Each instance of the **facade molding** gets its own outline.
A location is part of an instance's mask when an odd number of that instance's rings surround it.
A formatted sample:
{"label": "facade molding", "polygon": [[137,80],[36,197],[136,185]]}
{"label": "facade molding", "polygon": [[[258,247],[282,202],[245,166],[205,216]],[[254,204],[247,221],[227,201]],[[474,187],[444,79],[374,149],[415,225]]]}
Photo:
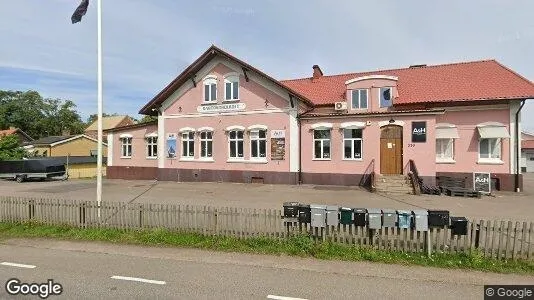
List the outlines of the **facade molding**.
{"label": "facade molding", "polygon": [[113,133],[108,133],[107,136],[108,145],[107,150],[107,166],[113,166],[113,145],[114,147]]}
{"label": "facade molding", "polygon": [[398,81],[398,77],[394,76],[382,75],[370,75],[366,76],[363,76],[354,78],[349,80],[345,82],[345,86],[346,85],[356,82],[366,80],[374,80],[378,79],[387,80]]}

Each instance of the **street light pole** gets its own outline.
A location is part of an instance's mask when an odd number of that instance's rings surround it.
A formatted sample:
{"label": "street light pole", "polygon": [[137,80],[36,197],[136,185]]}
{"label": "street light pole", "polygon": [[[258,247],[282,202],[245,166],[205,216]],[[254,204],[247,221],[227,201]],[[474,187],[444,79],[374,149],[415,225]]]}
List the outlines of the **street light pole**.
{"label": "street light pole", "polygon": [[97,70],[98,102],[97,133],[97,143],[98,141],[97,150],[97,193],[96,197],[98,209],[98,217],[100,221],[101,213],[102,187],[102,180],[103,140],[103,125],[102,121],[103,107],[103,73],[102,42],[102,0],[97,0]]}

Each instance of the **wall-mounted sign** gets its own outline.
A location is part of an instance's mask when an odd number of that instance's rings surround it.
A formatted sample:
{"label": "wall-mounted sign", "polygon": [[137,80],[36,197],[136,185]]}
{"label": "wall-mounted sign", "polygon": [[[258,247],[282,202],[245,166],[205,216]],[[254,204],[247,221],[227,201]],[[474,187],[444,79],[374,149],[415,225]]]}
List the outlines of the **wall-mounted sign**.
{"label": "wall-mounted sign", "polygon": [[412,122],[412,143],[425,143],[426,141],[426,121],[422,121],[418,122]]}
{"label": "wall-mounted sign", "polygon": [[271,130],[271,138],[285,138],[285,130]]}
{"label": "wall-mounted sign", "polygon": [[491,193],[491,180],[490,173],[479,173],[475,172],[474,174],[473,172],[473,181],[474,179],[473,186],[475,191],[486,193]]}
{"label": "wall-mounted sign", "polygon": [[201,105],[197,107],[197,111],[200,113],[220,113],[229,112],[240,111],[245,110],[247,104],[243,103],[228,103],[226,104],[205,105]]}
{"label": "wall-mounted sign", "polygon": [[166,143],[167,143],[166,148],[166,157],[169,158],[174,158],[176,157],[176,153],[177,137],[176,133],[168,133]]}
{"label": "wall-mounted sign", "polygon": [[285,138],[271,138],[271,160],[284,160],[285,152]]}

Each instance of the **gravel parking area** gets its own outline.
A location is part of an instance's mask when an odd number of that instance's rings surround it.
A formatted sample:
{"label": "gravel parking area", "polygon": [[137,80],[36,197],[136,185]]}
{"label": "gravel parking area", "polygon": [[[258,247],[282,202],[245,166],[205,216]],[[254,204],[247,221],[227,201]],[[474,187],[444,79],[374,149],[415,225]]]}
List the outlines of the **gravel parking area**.
{"label": "gravel parking area", "polygon": [[[525,221],[534,221],[534,173],[525,174],[525,193],[499,192],[494,196],[484,196],[480,199],[429,195],[379,195],[357,188],[303,185],[301,186],[221,183],[188,183],[116,180],[104,180],[103,189],[103,201],[118,201],[142,203],[168,203],[179,204],[258,208],[281,208],[283,202],[296,201],[307,203],[328,204],[353,207],[407,209],[447,209],[454,215],[480,219],[499,219]],[[94,200],[96,195],[95,180],[70,180],[65,181],[27,182],[19,184],[13,181],[0,181],[0,194],[4,196],[88,200]]]}

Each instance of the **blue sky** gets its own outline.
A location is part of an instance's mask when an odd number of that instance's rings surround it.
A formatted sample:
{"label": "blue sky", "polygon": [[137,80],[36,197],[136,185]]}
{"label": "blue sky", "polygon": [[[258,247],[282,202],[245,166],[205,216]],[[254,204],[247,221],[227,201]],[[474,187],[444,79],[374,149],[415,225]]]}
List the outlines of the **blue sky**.
{"label": "blue sky", "polygon": [[[319,64],[325,74],[331,74],[410,66],[414,64],[433,64],[494,58],[531,80],[534,76],[534,24],[531,14],[534,9],[534,1],[516,0],[427,1],[423,0],[398,1],[394,0],[369,1],[343,0],[239,1],[103,0],[104,55],[104,110],[109,113],[129,114],[136,117],[140,108],[213,43],[280,80],[311,76],[312,64]],[[80,0],[19,0],[0,2],[0,34],[3,40],[0,50],[0,89],[22,90],[33,89],[46,96],[73,100],[84,118],[96,111],[96,0],[92,0],[87,14],[81,23],[70,25],[70,17]],[[534,99],[525,106],[523,116],[534,116]],[[524,127],[534,132],[534,118],[524,117]]]}

